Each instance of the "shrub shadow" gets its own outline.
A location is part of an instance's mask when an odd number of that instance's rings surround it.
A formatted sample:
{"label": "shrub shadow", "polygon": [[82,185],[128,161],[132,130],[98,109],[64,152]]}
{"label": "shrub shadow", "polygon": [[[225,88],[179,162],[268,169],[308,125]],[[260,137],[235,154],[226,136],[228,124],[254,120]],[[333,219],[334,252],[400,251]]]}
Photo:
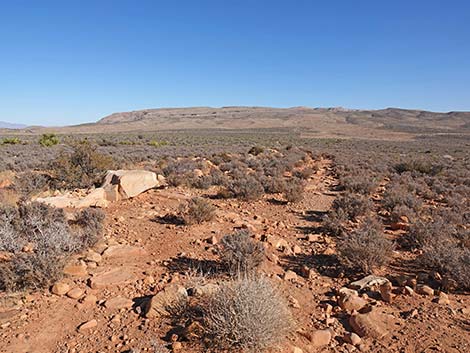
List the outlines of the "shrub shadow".
{"label": "shrub shadow", "polygon": [[194,272],[199,273],[205,276],[211,276],[225,272],[224,266],[218,262],[214,260],[204,259],[198,259],[186,257],[177,257],[169,260],[166,265],[167,270],[171,273],[177,273],[182,274],[190,272]]}
{"label": "shrub shadow", "polygon": [[305,254],[300,254],[298,255],[291,255],[285,256],[280,259],[280,263],[281,267],[285,270],[292,270],[302,277],[302,267],[306,266],[315,270],[321,275],[333,278],[337,278],[343,272],[343,268],[340,264],[338,259],[336,255],[314,254],[307,255]]}

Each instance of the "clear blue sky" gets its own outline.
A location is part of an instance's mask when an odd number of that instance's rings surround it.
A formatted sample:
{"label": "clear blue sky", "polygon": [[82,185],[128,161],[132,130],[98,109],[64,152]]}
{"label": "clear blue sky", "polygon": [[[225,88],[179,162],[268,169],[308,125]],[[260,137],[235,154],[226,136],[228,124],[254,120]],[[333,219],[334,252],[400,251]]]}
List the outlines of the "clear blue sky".
{"label": "clear blue sky", "polygon": [[455,110],[470,110],[470,1],[436,0],[346,0],[342,1],[250,0],[242,1],[216,0],[159,1],[81,0],[42,1],[0,0],[0,120],[30,124],[57,125],[93,121],[114,112],[157,107],[247,105],[280,106],[341,106],[353,108],[379,108],[392,106],[442,111]]}

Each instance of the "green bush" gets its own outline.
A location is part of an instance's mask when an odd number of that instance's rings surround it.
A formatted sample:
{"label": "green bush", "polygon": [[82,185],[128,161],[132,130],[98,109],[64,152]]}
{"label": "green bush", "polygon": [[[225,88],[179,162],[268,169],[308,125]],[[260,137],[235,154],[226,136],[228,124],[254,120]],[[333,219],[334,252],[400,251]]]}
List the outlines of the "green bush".
{"label": "green bush", "polygon": [[56,145],[60,142],[58,137],[53,133],[46,133],[48,134],[43,134],[39,140],[39,144],[45,147],[48,147]]}
{"label": "green bush", "polygon": [[8,137],[4,138],[0,141],[1,146],[2,145],[4,145],[8,144],[13,145],[20,144],[21,142],[21,141],[18,137],[14,137],[6,138]]}

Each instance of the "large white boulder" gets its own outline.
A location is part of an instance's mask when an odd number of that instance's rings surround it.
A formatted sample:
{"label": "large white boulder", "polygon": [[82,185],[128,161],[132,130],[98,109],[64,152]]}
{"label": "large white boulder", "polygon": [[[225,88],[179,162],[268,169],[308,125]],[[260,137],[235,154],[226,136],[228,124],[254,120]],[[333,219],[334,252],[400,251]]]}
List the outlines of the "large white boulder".
{"label": "large white boulder", "polygon": [[163,178],[155,173],[150,171],[140,170],[116,170],[114,171],[108,171],[105,177],[102,187],[109,194],[110,198],[116,198],[116,191],[118,192],[122,199],[133,198],[143,192],[161,185]]}

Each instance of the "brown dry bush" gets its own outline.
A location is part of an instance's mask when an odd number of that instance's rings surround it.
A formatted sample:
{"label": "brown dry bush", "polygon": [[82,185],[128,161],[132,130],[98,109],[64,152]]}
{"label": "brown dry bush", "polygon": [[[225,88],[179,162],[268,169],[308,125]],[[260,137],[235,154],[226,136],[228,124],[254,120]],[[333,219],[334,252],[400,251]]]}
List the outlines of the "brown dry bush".
{"label": "brown dry bush", "polygon": [[296,178],[294,178],[287,181],[284,186],[283,195],[287,202],[291,203],[295,203],[300,201],[303,199],[304,195],[304,191],[305,185],[303,180]]}
{"label": "brown dry bush", "polygon": [[221,240],[219,253],[223,264],[232,275],[245,274],[251,274],[256,272],[263,262],[265,257],[265,251],[262,244],[252,239],[249,232],[245,230],[241,230],[236,233],[224,236]]}
{"label": "brown dry bush", "polygon": [[74,144],[72,153],[62,152],[51,165],[52,173],[54,177],[53,184],[54,188],[87,188],[99,184],[102,180],[107,170],[112,169],[115,165],[112,157],[98,152],[94,146],[87,141]]}
{"label": "brown dry bush", "polygon": [[232,196],[245,201],[252,201],[260,199],[264,193],[264,189],[261,183],[253,176],[249,175],[245,175],[236,178],[230,181],[228,186],[228,190]]}
{"label": "brown dry bush", "polygon": [[[61,276],[63,267],[68,257],[72,254],[82,250],[97,240],[100,234],[102,216],[95,215],[96,210],[83,211],[77,217],[76,224],[72,225],[67,221],[63,210],[53,208],[43,204],[35,203],[20,204],[18,208],[10,207],[1,207],[0,212],[0,251],[8,252],[11,256],[11,260],[1,263],[0,280],[0,290],[10,291],[43,288],[51,284]],[[27,251],[23,251],[26,247],[31,249]]]}
{"label": "brown dry bush", "polygon": [[358,269],[365,273],[372,273],[376,269],[389,263],[394,249],[394,244],[384,236],[382,227],[376,219],[367,219],[361,227],[345,237],[339,242],[338,247],[339,258],[344,265],[351,269]]}
{"label": "brown dry bush", "polygon": [[470,289],[470,248],[459,245],[458,243],[449,237],[441,236],[430,243],[423,248],[423,253],[419,259],[421,264],[427,269],[437,271],[447,276],[456,281],[459,288],[466,290]]}
{"label": "brown dry bush", "polygon": [[339,210],[334,210],[330,211],[327,215],[323,217],[322,222],[322,226],[326,232],[334,236],[340,236],[344,235],[345,229],[345,224],[348,220],[348,215],[341,209],[337,209]]}
{"label": "brown dry bush", "polygon": [[215,212],[216,208],[211,202],[203,198],[199,197],[196,197],[189,200],[187,204],[183,205],[181,210],[183,222],[188,225],[195,224],[201,224],[201,223],[213,220],[215,216]]}
{"label": "brown dry bush", "polygon": [[340,210],[346,214],[349,220],[357,220],[358,217],[366,215],[368,211],[372,209],[372,202],[366,197],[362,195],[345,192],[344,194],[334,200],[333,205],[333,210],[338,211]]}
{"label": "brown dry bush", "polygon": [[222,284],[216,292],[209,297],[202,307],[203,313],[203,325],[205,329],[208,341],[208,349],[216,351],[245,352],[262,352],[269,348],[273,348],[280,344],[293,329],[293,320],[286,302],[266,278],[261,277],[243,278]]}

